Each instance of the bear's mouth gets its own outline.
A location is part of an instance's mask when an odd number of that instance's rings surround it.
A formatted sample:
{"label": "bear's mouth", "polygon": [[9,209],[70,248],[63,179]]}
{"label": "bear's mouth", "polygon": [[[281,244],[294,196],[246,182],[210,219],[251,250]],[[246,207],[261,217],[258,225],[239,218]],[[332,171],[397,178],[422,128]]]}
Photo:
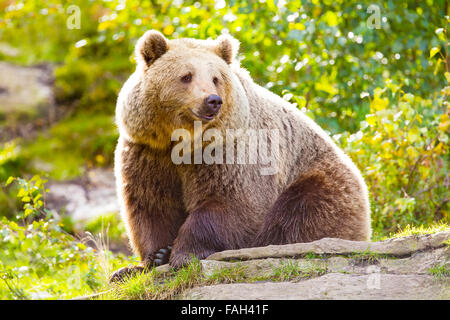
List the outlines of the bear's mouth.
{"label": "bear's mouth", "polygon": [[218,113],[202,114],[198,114],[192,110],[191,109],[192,114],[196,117],[203,120],[208,121],[210,121],[214,119],[217,114]]}

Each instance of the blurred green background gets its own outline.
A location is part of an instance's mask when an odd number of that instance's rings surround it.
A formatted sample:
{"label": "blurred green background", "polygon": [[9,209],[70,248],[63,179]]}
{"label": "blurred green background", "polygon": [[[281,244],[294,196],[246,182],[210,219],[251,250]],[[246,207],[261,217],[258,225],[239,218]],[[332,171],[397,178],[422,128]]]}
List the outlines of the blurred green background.
{"label": "blurred green background", "polygon": [[[118,134],[113,122],[116,97],[122,84],[135,69],[133,51],[135,42],[146,30],[157,29],[170,38],[190,37],[205,39],[228,33],[239,39],[241,64],[247,68],[255,81],[295,104],[321,125],[350,156],[361,170],[369,187],[372,209],[373,240],[379,240],[405,230],[440,230],[448,228],[449,196],[448,156],[449,111],[448,0],[407,1],[284,1],[265,0],[259,1],[99,1],[77,0],[69,3],[51,0],[10,1],[0,0],[0,61],[9,65],[33,67],[37,65],[51,74],[52,112],[31,112],[25,108],[5,107],[0,85],[0,212],[2,228],[0,242],[1,269],[0,298],[45,298],[68,297],[95,292],[105,287],[108,271],[137,259],[125,250],[111,251],[105,238],[120,245],[126,243],[123,226],[114,212],[79,224],[67,213],[47,209],[45,182],[81,181],[93,170],[107,170],[112,167],[114,149]],[[78,240],[86,230],[91,231],[97,245],[82,245]],[[76,286],[61,280],[73,273],[73,267],[77,270]],[[5,71],[0,77],[9,82]]]}

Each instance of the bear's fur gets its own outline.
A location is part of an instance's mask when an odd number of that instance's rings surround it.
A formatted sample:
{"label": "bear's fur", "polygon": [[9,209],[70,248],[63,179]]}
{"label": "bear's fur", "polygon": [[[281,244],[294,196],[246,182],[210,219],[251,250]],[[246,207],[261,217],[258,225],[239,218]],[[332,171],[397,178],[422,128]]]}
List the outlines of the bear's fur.
{"label": "bear's fur", "polygon": [[[217,251],[249,247],[312,241],[326,237],[354,240],[369,240],[371,235],[369,202],[367,188],[359,171],[349,158],[340,150],[323,130],[294,106],[254,82],[235,59],[239,43],[230,36],[221,36],[215,40],[178,39],[169,41],[158,31],[147,31],[136,44],[137,69],[121,90],[117,103],[116,118],[120,136],[115,155],[115,172],[122,213],[133,249],[138,253],[145,265],[161,264],[159,249],[173,246],[169,261],[171,266],[180,267],[189,261],[192,254],[201,259]],[[223,103],[214,120],[202,122],[203,129],[215,128],[223,132],[228,128],[279,129],[279,152],[276,157],[278,172],[272,175],[261,175],[261,164],[185,164],[175,165],[171,159],[171,151],[174,144],[171,140],[172,131],[181,127],[193,132],[193,124],[207,96],[213,94],[222,97]]]}

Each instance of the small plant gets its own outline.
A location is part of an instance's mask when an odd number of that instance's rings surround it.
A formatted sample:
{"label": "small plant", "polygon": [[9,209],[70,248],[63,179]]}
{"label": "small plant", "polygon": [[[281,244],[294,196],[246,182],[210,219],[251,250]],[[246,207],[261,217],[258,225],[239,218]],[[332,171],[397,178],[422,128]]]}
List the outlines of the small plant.
{"label": "small plant", "polygon": [[450,269],[449,269],[446,261],[443,262],[438,264],[437,264],[432,267],[428,269],[428,272],[435,277],[439,279],[447,277],[450,277]]}
{"label": "small plant", "polygon": [[30,180],[26,180],[21,178],[9,177],[6,182],[6,186],[10,185],[11,183],[15,182],[19,185],[19,189],[17,194],[17,198],[21,199],[23,203],[23,212],[21,212],[15,217],[19,220],[20,219],[23,223],[28,222],[32,220],[41,218],[50,219],[52,216],[52,212],[45,208],[45,196],[48,191],[45,187],[46,180],[40,178],[39,176],[35,175]]}
{"label": "small plant", "polygon": [[321,254],[317,254],[312,252],[309,252],[303,255],[304,260],[305,259],[323,259],[324,257],[325,256]]}
{"label": "small plant", "polygon": [[243,282],[248,278],[246,274],[246,268],[240,265],[239,261],[231,267],[219,268],[215,269],[212,274],[207,277],[207,280],[210,284],[227,283]]}
{"label": "small plant", "polygon": [[375,253],[373,252],[368,249],[364,250],[366,251],[354,253],[349,257],[351,257],[351,261],[356,265],[363,265],[361,266],[369,265],[378,264],[380,259],[385,257],[386,256],[381,254]]}
{"label": "small plant", "polygon": [[319,276],[325,274],[327,271],[326,265],[325,268],[322,263],[318,264],[314,263],[309,264],[307,268],[301,268],[298,263],[288,259],[287,261],[283,261],[280,266],[273,269],[273,273],[272,280],[277,281],[288,281],[305,279],[314,277]]}
{"label": "small plant", "polygon": [[6,286],[8,289],[13,299],[24,300],[29,299],[28,295],[25,293],[24,289],[20,287],[19,283],[20,277],[15,271],[13,268],[9,267],[5,267],[1,261],[0,264],[0,268],[1,266],[0,274],[0,278]]}

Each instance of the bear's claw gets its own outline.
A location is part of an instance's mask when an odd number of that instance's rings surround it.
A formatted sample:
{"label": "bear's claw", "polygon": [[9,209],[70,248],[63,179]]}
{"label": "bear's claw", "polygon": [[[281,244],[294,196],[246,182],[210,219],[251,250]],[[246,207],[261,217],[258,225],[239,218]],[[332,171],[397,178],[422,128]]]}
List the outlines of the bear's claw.
{"label": "bear's claw", "polygon": [[162,248],[155,252],[149,255],[147,264],[151,266],[160,266],[168,263],[170,257],[172,246],[167,246],[166,248]]}
{"label": "bear's claw", "polygon": [[141,266],[131,266],[129,267],[125,267],[121,268],[116,271],[110,276],[109,283],[121,282],[127,279],[128,278],[133,276],[138,273],[146,271],[145,270],[145,268]]}

